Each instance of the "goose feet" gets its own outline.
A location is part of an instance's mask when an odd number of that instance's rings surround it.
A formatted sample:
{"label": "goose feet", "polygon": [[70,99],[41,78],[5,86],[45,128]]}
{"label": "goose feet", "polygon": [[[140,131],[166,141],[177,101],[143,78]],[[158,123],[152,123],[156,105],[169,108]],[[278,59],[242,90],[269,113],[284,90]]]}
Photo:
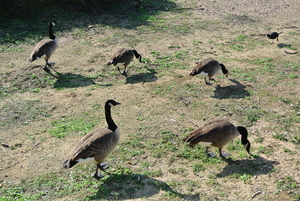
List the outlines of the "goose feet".
{"label": "goose feet", "polygon": [[[206,85],[212,86],[211,85],[213,84],[209,82],[208,82],[205,77],[205,81]],[[210,78],[209,80],[211,80]],[[212,79],[213,79],[213,78],[212,77]]]}
{"label": "goose feet", "polygon": [[47,65],[47,63],[43,68],[43,70],[47,71],[45,72],[50,72],[50,69]]}
{"label": "goose feet", "polygon": [[106,163],[102,163],[98,165],[98,168],[103,171],[104,171],[109,168],[109,165]]}
{"label": "goose feet", "polygon": [[206,81],[206,83],[205,81],[206,85],[212,86],[212,83]]}
{"label": "goose feet", "polygon": [[93,177],[97,179],[100,179],[104,177],[104,175],[97,172],[94,174],[92,174]]}
{"label": "goose feet", "polygon": [[216,156],[216,154],[214,153],[207,153],[208,156],[212,158]]}
{"label": "goose feet", "polygon": [[124,69],[121,73],[121,70],[120,73],[126,77],[127,77],[127,72],[128,72],[125,67]]}
{"label": "goose feet", "polygon": [[223,152],[220,156],[223,158],[226,158],[230,157],[230,154],[226,153]]}
{"label": "goose feet", "polygon": [[[45,67],[44,65],[43,70],[47,71],[45,72],[50,72],[50,69],[51,67],[53,70],[52,66],[56,65],[55,64],[55,62],[46,62]],[[50,68],[49,68],[49,67],[50,67]]]}
{"label": "goose feet", "polygon": [[127,72],[129,71],[126,71],[126,67],[122,72],[119,67],[117,67],[118,71],[122,74],[120,75],[123,75],[127,77]]}
{"label": "goose feet", "polygon": [[104,177],[105,175],[98,173],[98,169],[102,170],[102,171],[106,172],[105,170],[109,168],[109,165],[106,163],[100,163],[102,164],[97,164],[96,171],[94,174],[92,174],[93,177],[97,179],[100,179]]}
{"label": "goose feet", "polygon": [[47,65],[51,66],[55,65],[55,62],[48,62]]}

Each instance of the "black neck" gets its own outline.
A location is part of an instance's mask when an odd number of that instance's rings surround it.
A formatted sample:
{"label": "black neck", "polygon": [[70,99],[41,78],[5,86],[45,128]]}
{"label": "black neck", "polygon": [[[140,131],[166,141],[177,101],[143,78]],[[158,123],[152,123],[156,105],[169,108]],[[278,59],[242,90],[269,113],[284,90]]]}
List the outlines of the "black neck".
{"label": "black neck", "polygon": [[222,74],[227,74],[228,72],[228,71],[223,64],[220,64],[222,72],[224,73]]}
{"label": "black neck", "polygon": [[111,131],[115,131],[117,128],[117,126],[114,122],[111,116],[111,106],[108,104],[106,104],[105,107],[105,113],[106,121],[108,125],[108,129],[113,130]]}
{"label": "black neck", "polygon": [[247,140],[248,134],[247,129],[245,127],[239,126],[238,125],[237,129],[241,135],[241,141],[244,146],[245,144],[249,143],[248,138]]}
{"label": "black neck", "polygon": [[132,50],[136,58],[139,59],[140,63],[141,61],[142,58],[140,54],[138,54],[136,50]]}
{"label": "black neck", "polygon": [[53,30],[52,29],[53,25],[51,21],[49,24],[49,38],[53,40],[56,38],[54,34],[53,35]]}

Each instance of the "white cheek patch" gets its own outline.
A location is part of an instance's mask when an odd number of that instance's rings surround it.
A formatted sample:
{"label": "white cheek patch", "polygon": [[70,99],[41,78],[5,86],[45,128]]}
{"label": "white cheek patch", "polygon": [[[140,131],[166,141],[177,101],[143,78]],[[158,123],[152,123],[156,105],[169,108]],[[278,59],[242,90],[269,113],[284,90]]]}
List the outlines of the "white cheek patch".
{"label": "white cheek patch", "polygon": [[93,164],[97,164],[97,161],[94,160],[94,157],[91,157],[83,159],[81,158],[77,160],[77,161],[79,165],[86,165]]}
{"label": "white cheek patch", "polygon": [[199,145],[206,147],[211,146],[212,143],[210,142],[200,142],[197,144],[201,144]]}
{"label": "white cheek patch", "polygon": [[197,75],[200,77],[204,77],[203,78],[208,76],[208,73],[202,72],[201,73]]}

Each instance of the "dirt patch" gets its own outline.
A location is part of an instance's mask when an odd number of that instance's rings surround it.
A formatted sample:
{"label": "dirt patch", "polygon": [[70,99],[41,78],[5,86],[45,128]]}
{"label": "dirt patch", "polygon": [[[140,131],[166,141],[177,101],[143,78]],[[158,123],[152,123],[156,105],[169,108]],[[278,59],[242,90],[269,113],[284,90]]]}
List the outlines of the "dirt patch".
{"label": "dirt patch", "polygon": [[[1,97],[0,109],[1,143],[8,146],[1,146],[1,173],[0,180],[3,186],[22,182],[50,172],[60,175],[68,174],[69,170],[62,170],[62,163],[71,149],[83,136],[75,131],[64,138],[51,137],[49,131],[54,126],[50,122],[75,118],[83,122],[92,122],[101,127],[105,127],[103,104],[108,99],[114,99],[123,105],[113,108],[113,117],[122,130],[121,142],[124,142],[134,134],[144,135],[143,144],[156,138],[158,130],[168,130],[174,132],[176,140],[181,139],[185,130],[199,126],[211,118],[226,118],[237,124],[248,121],[246,115],[259,120],[249,126],[250,139],[254,151],[260,155],[256,158],[244,159],[234,156],[236,160],[212,165],[210,169],[197,173],[193,171],[195,161],[191,162],[173,155],[172,151],[165,153],[167,157],[155,158],[151,150],[147,150],[144,155],[133,157],[131,163],[137,162],[135,166],[121,162],[127,168],[138,172],[144,161],[150,164],[149,171],[162,171],[161,175],[143,179],[148,186],[139,193],[133,193],[133,197],[121,193],[119,198],[126,200],[161,200],[185,199],[190,200],[275,200],[293,200],[293,190],[289,191],[278,189],[278,182],[290,176],[299,184],[299,145],[272,137],[289,135],[283,131],[277,132],[280,117],[285,120],[299,109],[299,92],[297,87],[299,83],[299,54],[285,54],[293,47],[299,50],[299,10],[300,4],[298,0],[287,0],[274,3],[270,1],[193,1],[177,0],[178,10],[171,14],[167,13],[160,15],[160,26],[150,31],[151,23],[139,26],[135,29],[114,28],[101,29],[96,25],[86,24],[88,32],[81,36],[72,36],[72,31],[62,32],[59,38],[59,47],[50,60],[56,63],[53,68],[58,72],[47,73],[42,70],[45,61],[41,60],[30,63],[26,63],[34,45],[19,45],[25,51],[17,52],[1,52]],[[229,70],[229,80],[219,73],[212,87],[206,86],[203,79],[193,78],[187,76],[197,60],[212,57],[224,63]],[[127,78],[119,74],[115,67],[105,65],[112,54],[120,47],[136,48],[145,60],[143,64],[134,59],[129,68],[129,74]],[[282,64],[293,61],[295,65],[284,67],[286,76],[295,77],[288,83],[279,81],[274,83],[273,75],[267,73],[251,74],[251,69],[265,68],[253,62],[262,58],[271,58],[272,62]],[[280,36],[279,42],[266,39],[264,35],[272,31],[285,32]],[[278,119],[260,119],[258,116],[266,113],[270,115],[276,113]],[[294,133],[299,132],[299,121],[288,128]],[[257,171],[248,174],[247,169],[250,165],[257,167]],[[117,167],[117,159],[113,156],[107,160]],[[246,102],[253,99],[254,108],[248,107]],[[117,199],[113,191],[106,199]],[[71,196],[65,196],[61,200],[73,200]],[[166,191],[174,193],[174,197],[165,195]],[[246,112],[252,109],[259,112],[255,114]],[[170,158],[181,161],[170,163]],[[131,22],[121,19],[124,25]],[[79,195],[79,200],[88,195]],[[201,96],[192,95],[201,92]],[[168,184],[168,188],[160,186]],[[180,21],[181,26],[175,26]],[[267,88],[264,92],[264,84]]]}

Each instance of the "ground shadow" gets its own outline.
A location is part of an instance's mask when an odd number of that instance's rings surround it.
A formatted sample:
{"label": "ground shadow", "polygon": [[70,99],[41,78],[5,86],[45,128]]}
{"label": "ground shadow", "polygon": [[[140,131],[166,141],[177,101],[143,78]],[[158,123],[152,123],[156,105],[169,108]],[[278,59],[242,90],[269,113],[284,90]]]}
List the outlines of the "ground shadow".
{"label": "ground shadow", "polygon": [[[95,1],[93,0],[77,1],[79,3],[74,3],[63,1],[33,1],[25,4],[21,2],[23,0],[11,1],[6,0],[0,9],[0,20],[1,24],[0,41],[2,43],[15,44],[15,42],[22,42],[33,43],[32,39],[36,41],[44,38],[48,38],[48,23],[50,20],[54,20],[58,23],[54,28],[54,32],[58,38],[61,37],[59,33],[76,29],[77,28],[82,29],[77,32],[80,36],[85,33],[96,27],[106,29],[103,25],[111,27],[117,27],[127,29],[134,29],[139,26],[150,24],[149,19],[161,12],[168,12],[177,6],[172,0],[145,0],[141,1],[141,4],[138,8],[133,1],[122,1],[112,0],[107,3],[104,1]],[[98,3],[99,5],[93,4]]]}
{"label": "ground shadow", "polygon": [[280,43],[276,45],[278,46],[276,47],[281,48],[290,48],[293,46],[289,44]]}
{"label": "ground shadow", "polygon": [[158,73],[153,69],[150,69],[146,67],[147,69],[147,73],[141,73],[130,76],[126,78],[126,80],[125,84],[134,84],[142,82],[153,82],[157,80],[158,79],[157,76],[154,75]]}
{"label": "ground shadow", "polygon": [[151,178],[145,175],[139,174],[110,174],[106,180],[99,186],[96,194],[91,196],[86,197],[90,200],[122,200],[127,199],[148,198],[159,193],[161,190],[166,191],[167,194],[173,197],[179,197],[185,200],[193,200],[195,201],[200,200],[199,194],[193,195],[182,194],[174,190],[166,183],[156,179]]}
{"label": "ground shadow", "polygon": [[267,174],[273,170],[274,169],[274,165],[278,165],[280,163],[276,161],[270,161],[262,157],[257,156],[259,157],[254,157],[254,160],[247,159],[245,160],[238,160],[234,161],[230,159],[225,159],[228,163],[228,165],[223,168],[222,172],[219,173],[215,176],[220,177],[225,177],[236,174],[239,175],[247,174],[254,175],[262,175]]}
{"label": "ground shadow", "polygon": [[[47,72],[51,75],[57,79],[53,86],[53,87],[58,89],[63,88],[70,88],[83,87],[91,85],[99,85],[95,83],[93,78],[89,78],[78,74],[68,73],[64,73],[64,74],[56,72],[58,73],[54,74],[50,72]],[[111,84],[107,84],[109,85],[100,85],[102,86],[111,86]]]}
{"label": "ground shadow", "polygon": [[246,86],[242,84],[238,81],[229,78],[229,80],[235,84],[236,85],[231,85],[223,87],[222,87],[219,85],[217,85],[215,90],[214,93],[214,97],[218,99],[224,99],[233,98],[237,99],[244,98],[251,95],[250,94],[246,89]]}

